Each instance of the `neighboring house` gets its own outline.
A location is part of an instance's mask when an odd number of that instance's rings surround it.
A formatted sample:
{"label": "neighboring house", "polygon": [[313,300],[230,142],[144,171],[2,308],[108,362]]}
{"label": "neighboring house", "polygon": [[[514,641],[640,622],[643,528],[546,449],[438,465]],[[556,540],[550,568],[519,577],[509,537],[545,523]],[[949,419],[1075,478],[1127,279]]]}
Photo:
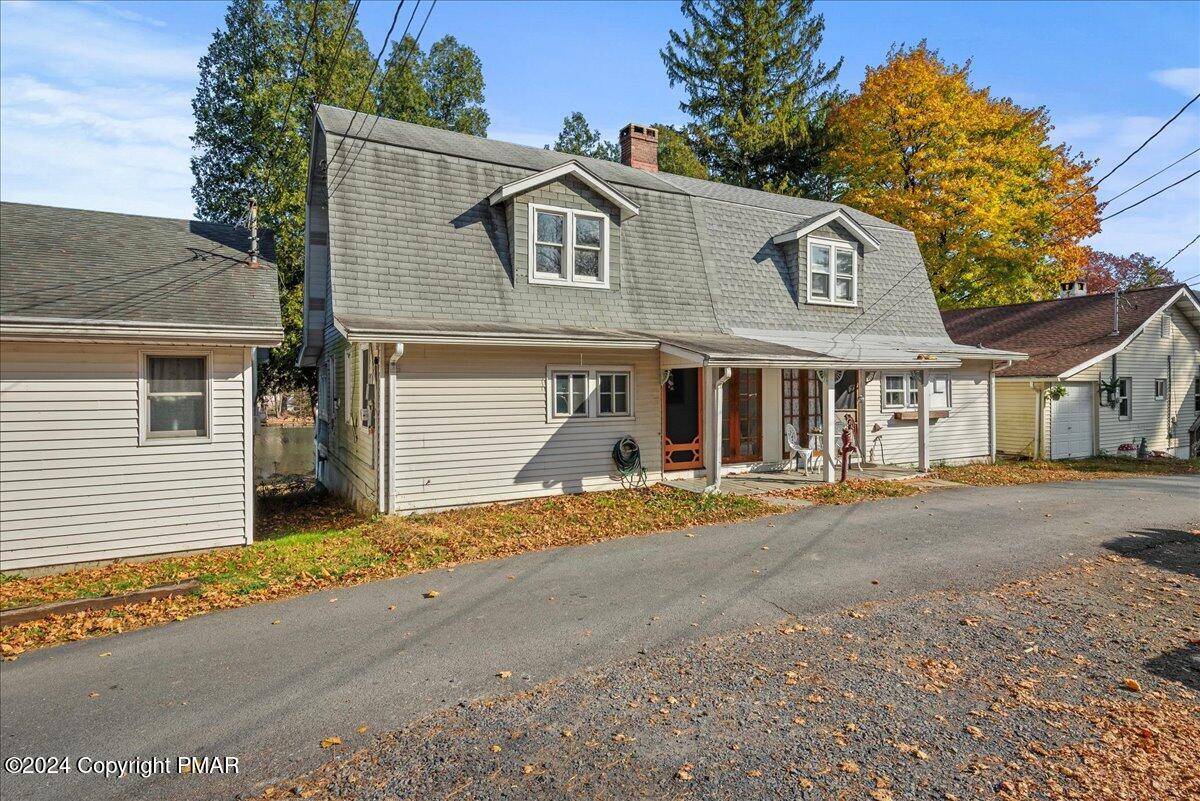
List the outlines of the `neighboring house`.
{"label": "neighboring house", "polygon": [[282,340],[276,271],[268,257],[250,265],[248,231],[225,225],[8,203],[0,204],[0,569],[9,570],[244,544],[253,541],[253,410],[256,350],[278,344]]}
{"label": "neighboring house", "polygon": [[722,472],[768,468],[783,462],[785,424],[832,447],[836,427],[822,427],[825,408],[857,418],[861,446],[870,461],[916,465],[989,459],[992,369],[1017,354],[957,345],[946,336],[913,234],[855,209],[657,172],[656,130],[631,124],[620,135],[623,164],[577,157],[319,106],[314,116],[306,228],[305,335],[300,363],[320,369],[317,464],[320,481],[366,508],[403,513],[485,502],[620,486],[610,453],[626,433],[638,441],[649,481],[700,474],[716,485]]}
{"label": "neighboring house", "polygon": [[1196,295],[1187,286],[1175,285],[1122,293],[1088,294],[1077,281],[1068,291],[1074,293],[1056,300],[942,312],[948,332],[957,342],[1023,350],[1031,357],[998,373],[997,400],[997,443],[1000,453],[1048,458],[1074,458],[1134,449],[1144,437],[1148,448],[1184,456],[1195,453],[1200,412],[1200,311]]}

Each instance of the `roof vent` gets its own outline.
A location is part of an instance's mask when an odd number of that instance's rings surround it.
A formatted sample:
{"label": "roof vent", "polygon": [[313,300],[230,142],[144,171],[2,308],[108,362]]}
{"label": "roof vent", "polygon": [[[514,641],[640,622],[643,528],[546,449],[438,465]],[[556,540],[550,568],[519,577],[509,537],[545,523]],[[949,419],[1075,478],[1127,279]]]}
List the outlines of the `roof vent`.
{"label": "roof vent", "polygon": [[629,166],[651,172],[658,172],[658,131],[652,127],[630,123],[619,131],[619,143],[622,163]]}

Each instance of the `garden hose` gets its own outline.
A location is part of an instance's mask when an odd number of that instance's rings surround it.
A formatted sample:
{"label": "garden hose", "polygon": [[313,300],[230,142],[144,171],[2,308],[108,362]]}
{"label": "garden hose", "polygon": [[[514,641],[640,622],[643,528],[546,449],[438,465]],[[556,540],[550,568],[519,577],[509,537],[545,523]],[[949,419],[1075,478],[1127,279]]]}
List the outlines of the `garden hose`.
{"label": "garden hose", "polygon": [[621,476],[621,485],[632,487],[646,484],[646,471],[641,462],[640,449],[635,439],[627,435],[615,443],[612,450],[612,458]]}

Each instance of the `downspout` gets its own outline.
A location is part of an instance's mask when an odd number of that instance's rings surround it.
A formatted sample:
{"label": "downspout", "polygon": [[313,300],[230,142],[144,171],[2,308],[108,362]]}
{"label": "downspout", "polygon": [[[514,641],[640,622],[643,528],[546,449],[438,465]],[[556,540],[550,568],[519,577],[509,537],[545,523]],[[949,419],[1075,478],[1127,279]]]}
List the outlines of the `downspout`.
{"label": "downspout", "polygon": [[709,461],[709,476],[708,485],[703,489],[703,494],[712,494],[720,492],[720,476],[722,443],[721,437],[723,414],[723,386],[731,379],[732,369],[728,367],[723,367],[720,376],[714,384],[713,415],[713,433],[710,446],[712,452]]}
{"label": "downspout", "polygon": [[1008,359],[1001,365],[997,366],[997,362],[993,361],[988,378],[988,400],[989,414],[988,429],[989,459],[991,464],[995,464],[997,460],[997,436],[996,413],[996,373],[1005,369],[1012,365],[1013,359]]}
{"label": "downspout", "polygon": [[377,425],[380,458],[377,462],[380,468],[377,472],[379,483],[379,509],[384,515],[395,512],[394,483],[395,434],[394,427],[394,375],[398,360],[403,356],[405,348],[404,343],[396,342],[393,346],[393,352],[388,358],[385,372],[381,377],[377,406],[379,407]]}
{"label": "downspout", "polygon": [[1031,380],[1029,383],[1030,389],[1035,393],[1035,418],[1034,445],[1032,458],[1036,460],[1042,459],[1044,403],[1042,392],[1037,382]]}

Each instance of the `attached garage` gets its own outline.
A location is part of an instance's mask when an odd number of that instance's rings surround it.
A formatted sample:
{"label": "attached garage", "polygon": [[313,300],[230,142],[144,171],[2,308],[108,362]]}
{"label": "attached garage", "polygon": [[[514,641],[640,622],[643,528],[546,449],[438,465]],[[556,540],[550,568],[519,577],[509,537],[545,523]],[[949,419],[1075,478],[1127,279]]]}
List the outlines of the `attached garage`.
{"label": "attached garage", "polygon": [[1087,457],[1095,455],[1094,442],[1094,409],[1093,384],[1085,382],[1065,382],[1061,385],[1066,389],[1066,395],[1049,405],[1051,437],[1051,458],[1058,459]]}

